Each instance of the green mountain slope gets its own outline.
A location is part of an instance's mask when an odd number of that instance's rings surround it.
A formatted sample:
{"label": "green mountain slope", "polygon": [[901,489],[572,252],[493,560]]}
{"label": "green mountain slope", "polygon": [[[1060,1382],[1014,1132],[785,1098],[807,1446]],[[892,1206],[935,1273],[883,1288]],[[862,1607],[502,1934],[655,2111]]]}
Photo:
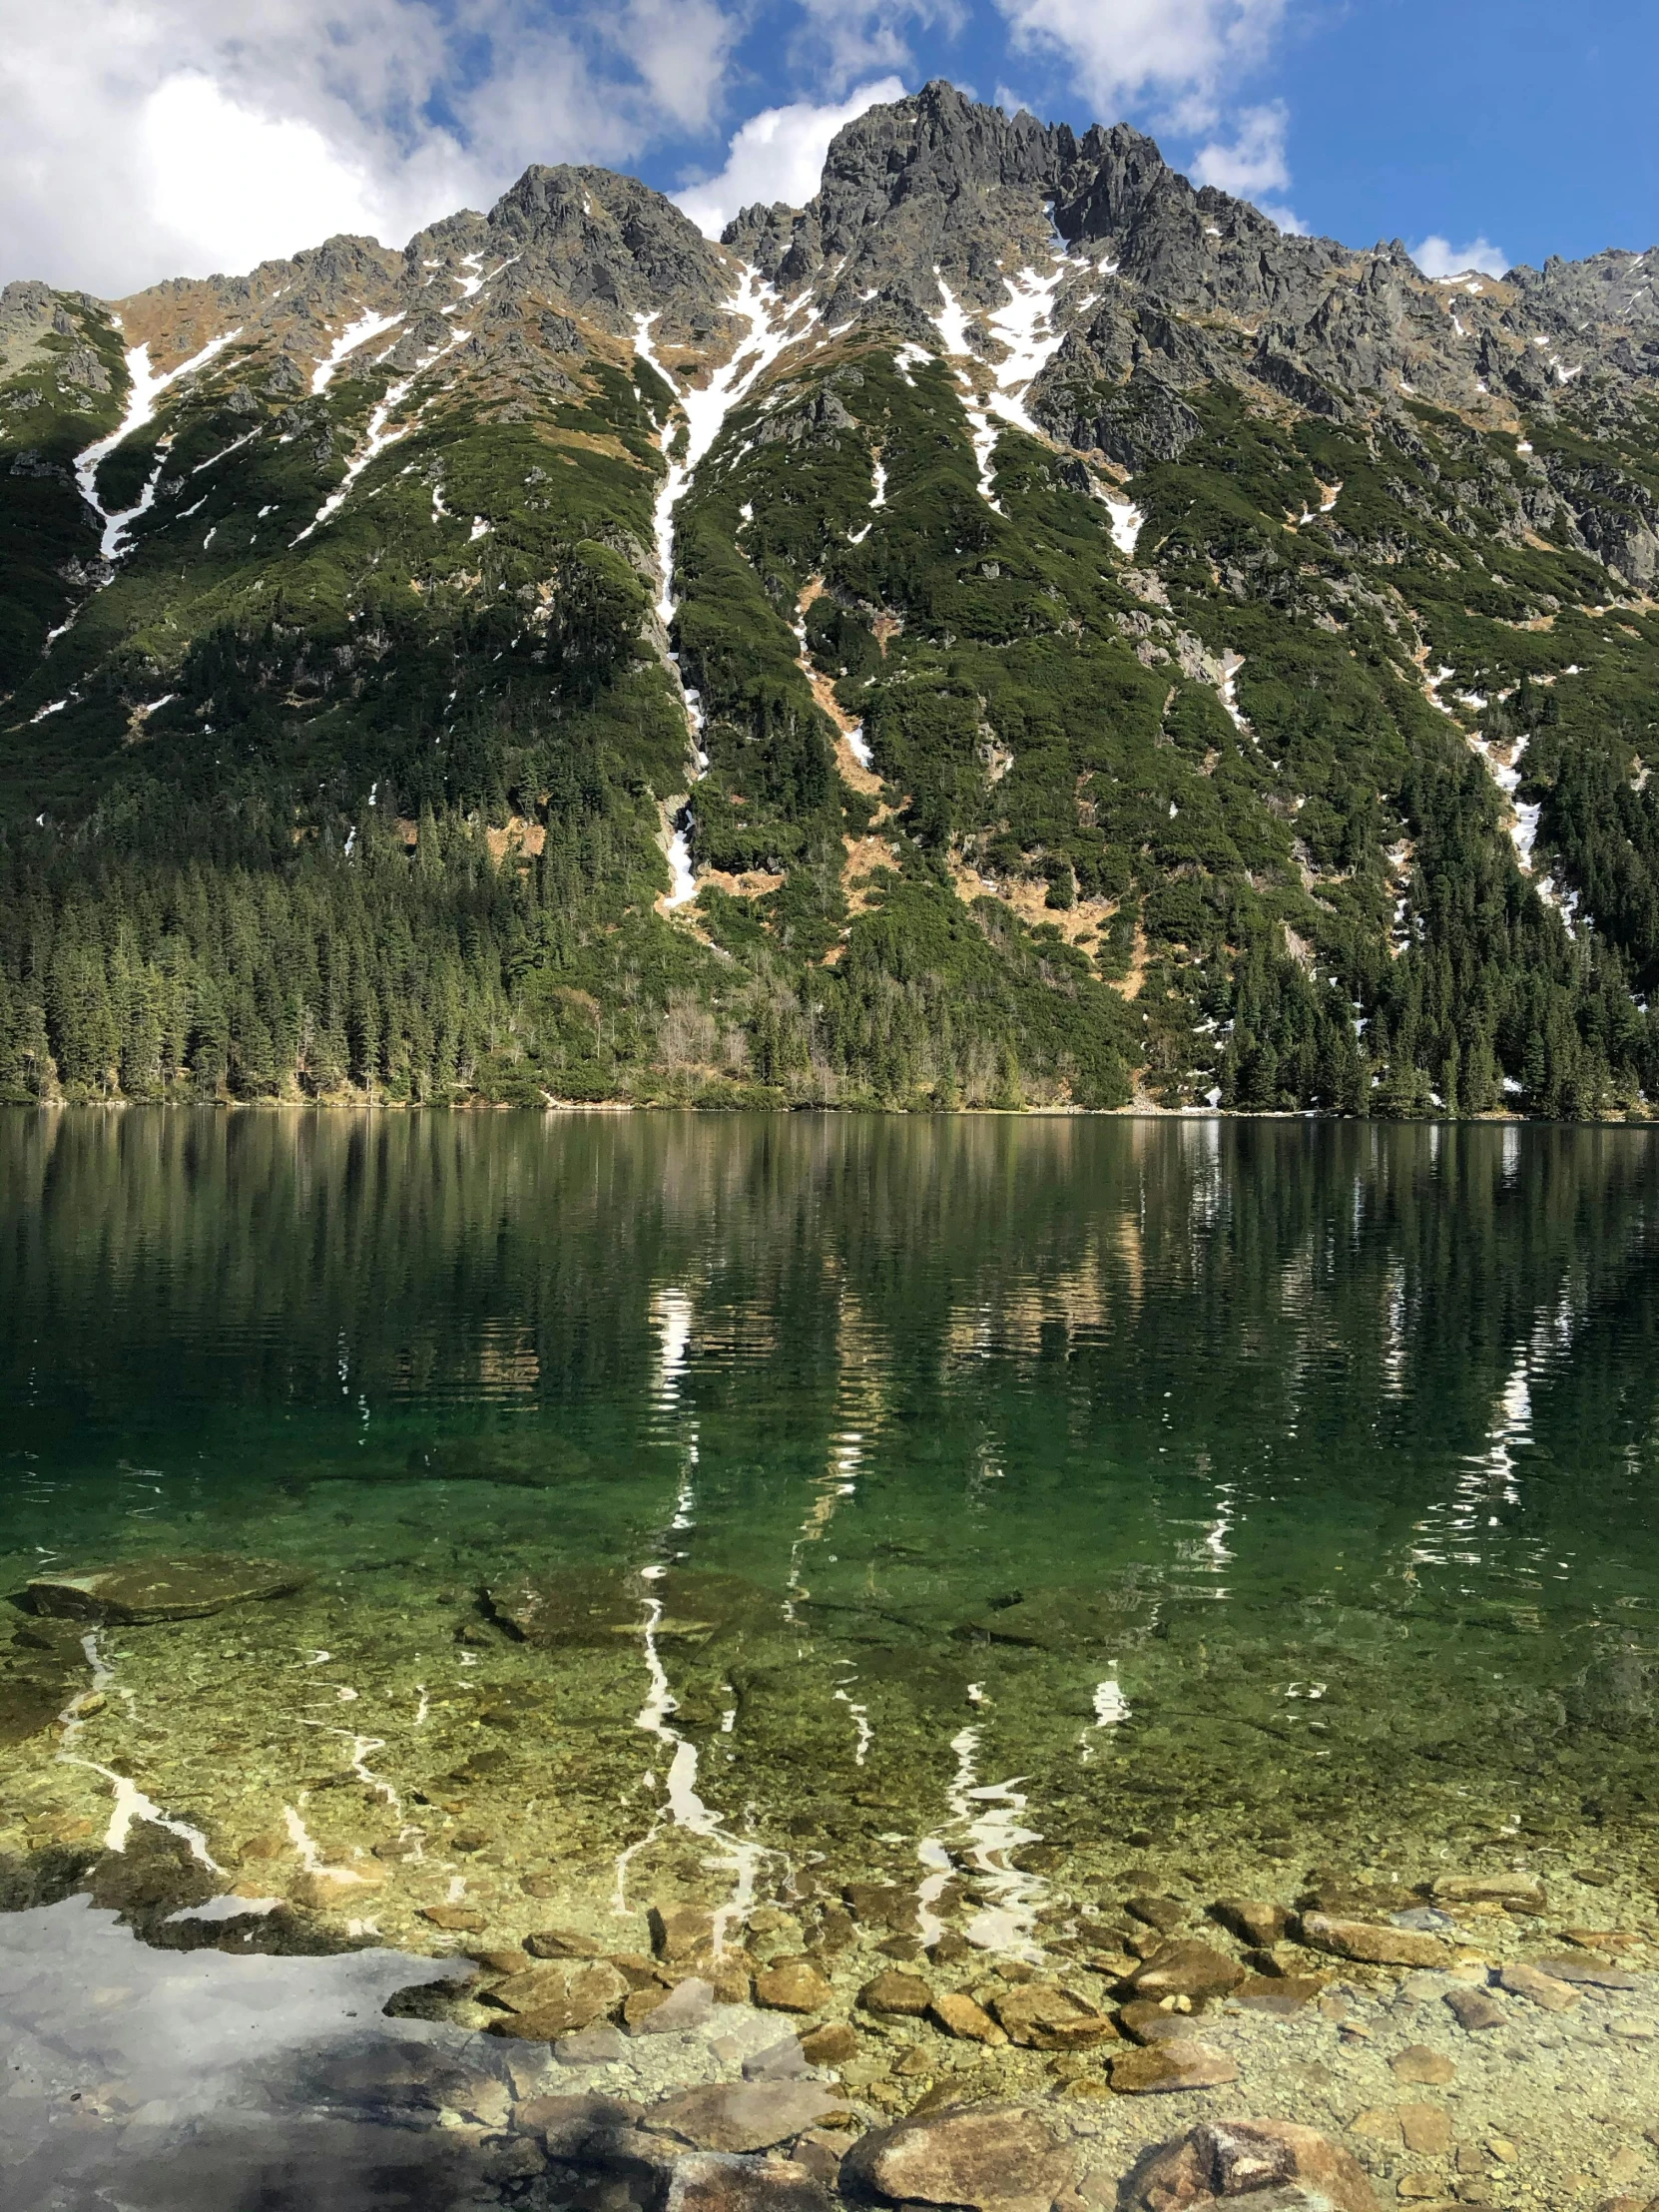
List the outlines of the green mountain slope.
{"label": "green mountain slope", "polygon": [[1124,1104],[1577,1115],[1642,1111],[1659,1089],[1659,803],[1646,774],[1659,712],[1659,315],[1630,255],[1432,285],[1402,253],[1284,238],[1254,210],[1180,180],[1134,132],[1045,130],[936,86],[841,132],[810,209],[749,209],[716,247],[645,187],[599,170],[531,170],[488,216],[460,215],[392,254],[361,240],[115,304],[12,284],[0,315],[0,1096]]}

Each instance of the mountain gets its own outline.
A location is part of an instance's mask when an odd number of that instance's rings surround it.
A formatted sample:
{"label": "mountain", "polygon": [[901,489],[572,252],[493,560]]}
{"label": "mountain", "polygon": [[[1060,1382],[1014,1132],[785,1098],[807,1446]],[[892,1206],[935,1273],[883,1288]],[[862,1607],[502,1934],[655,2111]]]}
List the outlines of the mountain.
{"label": "mountain", "polygon": [[717,246],[643,184],[595,168],[532,168],[487,215],[460,213],[393,251],[345,236],[243,276],[169,282],[113,304],[26,281],[0,299],[0,1096],[188,1097],[1189,1105],[1372,1112],[1643,1113],[1659,1086],[1659,793],[1648,783],[1659,697],[1659,315],[1649,255],[1427,281],[1397,242],[1365,252],[1284,234],[1252,207],[1189,184],[1130,128],[1050,129],[934,85],[841,131],[809,207],[747,208]]}

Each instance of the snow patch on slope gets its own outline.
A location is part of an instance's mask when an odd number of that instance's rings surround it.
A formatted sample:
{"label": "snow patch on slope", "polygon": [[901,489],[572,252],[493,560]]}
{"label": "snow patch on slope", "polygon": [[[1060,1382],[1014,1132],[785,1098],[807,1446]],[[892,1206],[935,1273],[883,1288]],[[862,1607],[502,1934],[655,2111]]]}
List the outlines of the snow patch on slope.
{"label": "snow patch on slope", "polygon": [[176,383],[200,370],[240,335],[240,325],[214,339],[174,369],[158,374],[151,369],[148,343],[129,349],[125,357],[131,384],[126,411],[116,431],[84,449],[75,459],[75,472],[82,495],[102,520],[101,554],[108,561],[121,558],[130,529],[153,504],[164,463],[159,457],[136,505],[120,512],[105,509],[96,492],[96,478],[101,462],[123,442],[154,419],[163,395]]}
{"label": "snow patch on slope", "polygon": [[337,369],[349,354],[402,321],[404,315],[399,312],[387,315],[366,314],[350,325],[336,338],[328,353],[313,369],[310,389],[313,395],[324,391]]}

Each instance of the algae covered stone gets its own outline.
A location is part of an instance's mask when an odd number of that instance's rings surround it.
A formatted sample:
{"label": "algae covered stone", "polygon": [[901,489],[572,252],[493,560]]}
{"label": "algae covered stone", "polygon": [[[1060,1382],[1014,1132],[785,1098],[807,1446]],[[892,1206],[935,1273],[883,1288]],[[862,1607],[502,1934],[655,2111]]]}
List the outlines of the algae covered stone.
{"label": "algae covered stone", "polygon": [[37,1614],[117,1626],[139,1626],[211,1616],[239,1603],[275,1600],[302,1588],[306,1575],[272,1561],[211,1554],[147,1558],[78,1574],[46,1573],[31,1577],[24,1592],[26,1604]]}

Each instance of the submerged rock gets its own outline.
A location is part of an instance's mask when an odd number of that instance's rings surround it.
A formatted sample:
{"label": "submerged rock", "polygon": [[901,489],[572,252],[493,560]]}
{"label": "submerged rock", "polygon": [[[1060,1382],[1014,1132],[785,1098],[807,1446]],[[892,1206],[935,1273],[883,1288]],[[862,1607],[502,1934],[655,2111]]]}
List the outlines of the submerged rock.
{"label": "submerged rock", "polygon": [[1417,2085],[1446,2085],[1456,2077],[1456,2064],[1451,2058],[1423,2044],[1411,2044],[1395,2054],[1389,2061],[1390,2070],[1399,2081]]}
{"label": "submerged rock", "polygon": [[876,1975],[859,1990],[858,2003],[862,2008],[875,2014],[905,2016],[919,2016],[926,2013],[932,2001],[932,1992],[928,1983],[920,1977],[889,1969]]}
{"label": "submerged rock", "polygon": [[757,1974],[754,1987],[757,2002],[765,2007],[806,2013],[823,2010],[832,1999],[832,1987],[812,1961],[804,1957],[787,1957],[776,1960]]}
{"label": "submerged rock", "polygon": [[1565,1983],[1628,1991],[1640,1988],[1645,1984],[1636,1974],[1586,1952],[1580,1951],[1542,1957],[1533,1962],[1539,1971]]}
{"label": "submerged rock", "polygon": [[273,1600],[301,1589],[307,1576],[270,1561],[240,1559],[219,1554],[171,1558],[150,1558],[77,1575],[45,1574],[32,1577],[25,1588],[25,1602],[38,1614],[110,1625],[135,1626],[211,1616],[237,1603]]}
{"label": "submerged rock", "polygon": [[697,2153],[677,2160],[670,2175],[662,2212],[830,2212],[830,2199],[821,2178],[797,2161],[773,2157],[755,2158],[714,2153]]}
{"label": "submerged rock", "polygon": [[803,2054],[811,2064],[829,2066],[844,2064],[856,2056],[859,2048],[857,2033],[848,2022],[834,2020],[802,2035],[801,2046]]}
{"label": "submerged rock", "polygon": [[1040,2049],[1062,2050],[1086,2047],[1104,2040],[1116,2040],[1117,2030],[1110,2018],[1097,2012],[1062,1988],[1035,1982],[1018,1986],[992,1999],[996,2019],[1012,2043]]}
{"label": "submerged rock", "polygon": [[525,1971],[505,1977],[487,1991],[487,2001],[501,2009],[507,2017],[490,2023],[491,2033],[551,2041],[604,2017],[623,2000],[628,1988],[623,1976],[608,1960],[539,1961]]}
{"label": "submerged rock", "polygon": [[1441,1876],[1432,1883],[1430,1894],[1437,1904],[1494,1903],[1543,1910],[1547,1900],[1543,1885],[1536,1876],[1523,1873],[1497,1872],[1485,1874]]}
{"label": "submerged rock", "polygon": [[959,2110],[904,2120],[860,2138],[841,2163],[842,2181],[897,2203],[971,2208],[971,2212],[998,2212],[999,2206],[1049,2204],[1068,2178],[1070,2162],[1033,2111],[1017,2105]]}
{"label": "submerged rock", "polygon": [[485,1585],[480,1592],[482,1604],[496,1622],[523,1641],[540,1648],[613,1644],[619,1639],[643,1634],[652,1601],[663,1607],[652,1631],[657,1639],[705,1643],[749,1625],[771,1625],[763,1593],[737,1576],[677,1569],[649,1585],[625,1569],[596,1568],[513,1575]]}
{"label": "submerged rock", "polygon": [[1048,1650],[1060,1650],[1082,1645],[1122,1646],[1145,1635],[1151,1616],[1147,1602],[1134,1597],[1115,1599],[1087,1589],[1060,1588],[1032,1593],[992,1607],[964,1625],[957,1633],[968,1640],[997,1642]]}
{"label": "submerged rock", "polygon": [[1241,2212],[1251,2212],[1252,2204],[1307,2208],[1307,2212],[1377,2212],[1377,2200],[1367,2176],[1351,2154],[1313,2129],[1283,2121],[1246,2119],[1203,2124],[1146,2152],[1125,2181],[1119,2195],[1120,2212],[1200,2212],[1200,2208],[1243,2200]]}
{"label": "submerged rock", "polygon": [[700,2150],[734,2153],[768,2150],[829,2119],[849,2118],[850,2110],[834,2090],[817,2082],[789,2080],[722,2082],[677,2092],[646,2110],[641,2125],[654,2132],[673,2134]]}
{"label": "submerged rock", "polygon": [[1237,1987],[1246,1977],[1246,1968],[1232,1956],[1196,1938],[1163,1943],[1130,1977],[1136,1996],[1155,1999],[1170,1995],[1197,1999],[1224,1994]]}
{"label": "submerged rock", "polygon": [[1111,2089],[1123,2095],[1187,2091],[1225,2085],[1239,2078],[1235,2061],[1196,2039],[1153,2042],[1124,2050],[1111,2059]]}
{"label": "submerged rock", "polygon": [[954,2037],[995,2047],[1006,2043],[1010,2037],[967,1992],[950,1992],[936,1996],[931,2003],[929,2016],[942,2031]]}
{"label": "submerged rock", "polygon": [[1502,2026],[1508,2018],[1507,2012],[1482,1988],[1459,1985],[1445,1991],[1443,2000],[1465,2031],[1475,2032]]}
{"label": "submerged rock", "polygon": [[1190,2039],[1199,2034],[1199,2020],[1193,2013],[1165,2009],[1161,2004],[1148,2000],[1134,2000],[1122,2006],[1117,2015],[1118,2030],[1138,2044]]}
{"label": "submerged rock", "polygon": [[1293,1916],[1288,1908],[1273,1901],[1228,1897],[1217,1901],[1210,1909],[1215,1920],[1252,1946],[1270,1950],[1283,1939],[1287,1933]]}
{"label": "submerged rock", "polygon": [[1427,1967],[1449,1965],[1452,1954],[1446,1943],[1435,1935],[1357,1921],[1337,1919],[1321,1912],[1304,1913],[1300,1922],[1301,1938],[1308,1946],[1363,1963]]}
{"label": "submerged rock", "polygon": [[1531,1965],[1517,1963],[1503,1966],[1498,1973],[1499,1985],[1507,1991],[1520,1996],[1546,2010],[1563,2011],[1576,2006],[1580,2000],[1578,1991],[1562,1980]]}

